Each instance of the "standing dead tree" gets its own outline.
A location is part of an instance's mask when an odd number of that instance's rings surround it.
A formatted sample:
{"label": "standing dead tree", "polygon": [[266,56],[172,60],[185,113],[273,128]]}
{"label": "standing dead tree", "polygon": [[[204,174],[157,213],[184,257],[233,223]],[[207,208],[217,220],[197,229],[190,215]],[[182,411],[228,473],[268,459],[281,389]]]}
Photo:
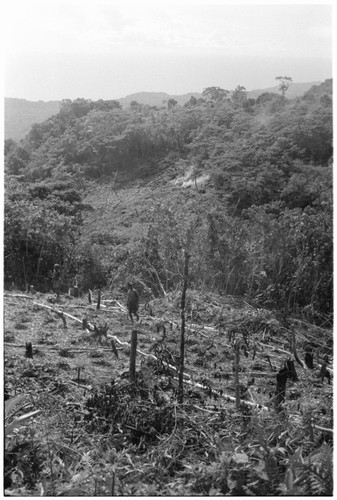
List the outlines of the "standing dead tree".
{"label": "standing dead tree", "polygon": [[184,388],[183,384],[184,378],[184,368],[185,346],[185,317],[186,297],[186,293],[188,281],[188,267],[189,263],[190,255],[186,250],[185,252],[184,269],[184,277],[182,293],[181,300],[181,326],[180,349],[180,358],[178,378],[178,403],[183,404],[183,392]]}

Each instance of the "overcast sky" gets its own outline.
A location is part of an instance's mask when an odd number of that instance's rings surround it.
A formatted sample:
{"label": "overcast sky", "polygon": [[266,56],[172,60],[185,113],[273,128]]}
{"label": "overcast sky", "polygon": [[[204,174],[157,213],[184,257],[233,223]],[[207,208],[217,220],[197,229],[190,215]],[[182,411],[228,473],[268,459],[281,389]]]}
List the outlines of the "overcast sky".
{"label": "overcast sky", "polygon": [[86,0],[3,0],[4,12],[5,96],[23,98],[30,100],[58,100],[67,98],[116,99],[139,91],[159,91],[175,94],[198,92],[209,86],[215,85],[230,90],[241,84],[249,90],[276,86],[276,76],[291,76],[294,82],[307,82],[322,81],[332,77],[332,3],[326,2],[244,2],[169,0],[144,1]]}

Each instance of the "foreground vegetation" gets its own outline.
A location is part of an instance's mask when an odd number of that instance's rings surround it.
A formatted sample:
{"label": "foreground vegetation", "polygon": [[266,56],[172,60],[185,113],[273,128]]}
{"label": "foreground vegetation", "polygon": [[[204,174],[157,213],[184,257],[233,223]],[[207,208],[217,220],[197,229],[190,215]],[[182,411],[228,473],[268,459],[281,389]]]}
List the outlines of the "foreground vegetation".
{"label": "foreground vegetation", "polygon": [[[299,98],[287,100],[285,87],[281,95],[267,93],[250,100],[240,85],[232,94],[213,86],[181,107],[172,98],[161,108],[132,103],[125,110],[115,101],[64,100],[59,113],[33,128],[21,143],[5,142],[5,366],[7,393],[6,487],[8,494],[71,495],[303,495],[332,495],[332,289],[332,81],[327,81]],[[132,279],[141,297],[141,323],[136,325],[139,344],[136,381],[129,379],[130,338],[132,327],[124,310],[126,283]],[[179,391],[179,371],[181,367],[182,297],[183,281],[187,290],[183,396]],[[62,294],[59,302],[51,293],[51,272],[56,261],[62,266]],[[294,361],[297,375],[286,375],[285,401],[278,391],[281,370]],[[95,300],[102,294],[102,307],[87,302],[89,289]],[[314,356],[314,365],[305,363],[308,353]],[[74,284],[78,285],[79,297],[72,298]],[[185,271],[186,254],[189,258],[188,276]]]}
{"label": "foreground vegetation", "polygon": [[[233,297],[203,296],[190,290],[187,306],[184,397],[182,405],[177,403],[177,374],[180,334],[180,294],[171,294],[165,299],[150,301],[151,316],[147,316],[148,308],[141,308],[141,323],[137,325],[138,336],[137,375],[136,383],[130,383],[129,364],[131,324],[121,304],[107,295],[98,311],[96,302],[88,304],[85,297],[77,299],[63,296],[56,303],[53,295],[27,296],[11,292],[5,296],[5,372],[6,390],[12,395],[8,402],[5,468],[5,485],[9,495],[156,495],[332,495],[332,386],[320,376],[320,364],[325,355],[331,356],[331,331],[294,321],[298,357],[303,362],[305,349],[309,344],[315,348],[314,369],[296,364],[298,382],[288,382],[285,402],[279,410],[275,405],[276,374],[287,358],[292,358],[292,334],[270,311],[254,308]],[[240,405],[236,407],[234,372],[236,341],[244,342],[239,361]],[[85,316],[89,325],[109,325],[108,336],[101,335],[90,329],[82,330],[81,319]],[[26,358],[26,341],[33,344],[33,358]],[[15,415],[28,414],[31,418],[15,424]],[[64,323],[55,310],[71,314]],[[117,348],[112,350],[111,339]]]}

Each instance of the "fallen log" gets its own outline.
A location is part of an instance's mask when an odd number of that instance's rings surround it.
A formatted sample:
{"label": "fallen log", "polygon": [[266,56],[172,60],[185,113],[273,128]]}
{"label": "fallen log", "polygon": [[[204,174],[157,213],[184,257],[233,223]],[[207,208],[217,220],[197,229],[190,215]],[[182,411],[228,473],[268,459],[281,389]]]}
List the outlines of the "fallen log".
{"label": "fallen log", "polygon": [[116,300],[116,303],[123,312],[127,312],[127,308],[121,304]]}
{"label": "fallen log", "polygon": [[[52,307],[45,304],[42,304],[37,302],[33,302],[34,304],[40,307],[50,310],[58,315],[58,316],[63,315],[70,318],[77,322],[82,324],[82,319],[77,318],[73,316],[68,313],[66,313],[63,311],[58,310]],[[94,330],[94,326],[92,324],[88,323],[87,324],[90,329]]]}
{"label": "fallen log", "polygon": [[[241,404],[269,411],[269,408],[261,404],[245,400],[241,400],[240,402]],[[236,398],[227,394],[219,393],[221,392],[213,389],[212,388],[212,392],[216,393],[217,395],[223,399],[225,399],[230,401],[234,403],[236,402]],[[190,381],[186,381],[187,385],[191,385],[194,387],[199,387],[205,390],[209,389],[207,388],[201,384],[194,382]],[[176,379],[176,376],[172,378]]]}
{"label": "fallen log", "polygon": [[33,300],[35,297],[23,294],[14,294],[4,293],[4,297],[13,298],[11,297],[18,298],[24,298],[28,299]]}
{"label": "fallen log", "polygon": [[323,432],[328,432],[333,434],[334,432],[334,430],[332,429],[326,428],[313,424],[312,423],[312,427]]}
{"label": "fallen log", "polygon": [[[189,375],[185,373],[184,375],[190,379],[184,379],[184,383],[185,383],[194,387],[198,387],[204,390],[208,390],[208,388],[196,382],[192,382]],[[261,409],[268,410],[268,408],[258,403],[254,403],[246,400],[241,400],[241,404],[245,404],[248,406],[256,407]],[[235,402],[237,398],[225,394],[221,394],[219,391],[212,389],[212,392],[216,393],[219,397]],[[118,343],[130,347],[130,343],[120,341],[117,337],[108,334],[108,337],[112,338]],[[157,359],[154,355],[145,353],[137,349],[137,352],[147,357],[151,357],[156,360]],[[176,368],[171,365],[168,366],[176,371]],[[173,379],[178,381],[178,377],[173,377]]]}
{"label": "fallen log", "polygon": [[[71,349],[65,348],[68,352],[80,353],[85,352],[111,352],[111,347],[109,348],[89,348]],[[42,344],[33,344],[33,349],[59,350],[64,348],[65,347],[54,346]],[[5,342],[4,345],[6,347],[20,348],[24,348],[27,346],[24,344],[17,344],[9,343]],[[123,348],[118,348],[121,349]]]}

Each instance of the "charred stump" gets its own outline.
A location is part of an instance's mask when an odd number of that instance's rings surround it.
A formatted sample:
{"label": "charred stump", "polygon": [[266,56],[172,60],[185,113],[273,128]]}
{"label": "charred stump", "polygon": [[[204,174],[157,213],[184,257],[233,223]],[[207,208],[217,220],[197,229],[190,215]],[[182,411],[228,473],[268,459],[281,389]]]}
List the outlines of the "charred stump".
{"label": "charred stump", "polygon": [[295,367],[294,361],[292,360],[288,360],[286,363],[286,364],[288,371],[288,378],[292,380],[293,382],[297,382],[299,380],[297,374]]}
{"label": "charred stump", "polygon": [[111,339],[111,344],[112,350],[114,354],[117,359],[119,358],[118,351],[116,347],[115,343],[113,339]]}
{"label": "charred stump", "polygon": [[276,381],[275,402],[275,406],[277,411],[280,411],[283,404],[285,400],[286,390],[287,381],[288,375],[288,370],[287,366],[285,366],[277,373],[276,377]]}
{"label": "charred stump", "polygon": [[98,310],[100,309],[101,299],[101,291],[102,290],[98,289],[98,293],[97,304],[96,309]]}
{"label": "charred stump", "polygon": [[32,359],[33,357],[33,352],[32,343],[30,342],[26,342],[26,344],[25,357],[28,358]]}
{"label": "charred stump", "polygon": [[305,356],[304,359],[306,366],[310,369],[314,369],[314,366],[313,361],[314,355],[312,351],[312,348],[308,347],[306,350]]}
{"label": "charred stump", "polygon": [[326,355],[323,360],[319,376],[321,380],[322,384],[323,384],[325,376],[328,380],[328,383],[330,386],[331,382],[331,377],[330,373],[327,369],[327,366],[329,362],[328,356]]}
{"label": "charred stump", "polygon": [[276,411],[280,411],[285,400],[286,392],[287,380],[289,379],[294,382],[298,381],[297,371],[296,373],[294,362],[293,360],[288,360],[285,364],[277,374],[276,377],[275,403]]}

